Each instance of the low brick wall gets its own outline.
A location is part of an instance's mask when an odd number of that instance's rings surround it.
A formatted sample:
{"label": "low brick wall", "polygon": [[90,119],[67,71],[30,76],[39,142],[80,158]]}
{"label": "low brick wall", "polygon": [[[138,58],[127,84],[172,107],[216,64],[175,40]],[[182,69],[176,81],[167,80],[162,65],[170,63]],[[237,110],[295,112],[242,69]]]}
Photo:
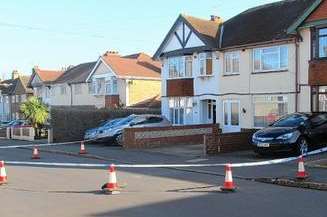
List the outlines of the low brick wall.
{"label": "low brick wall", "polygon": [[205,143],[206,153],[210,155],[215,155],[213,154],[232,152],[237,151],[248,150],[252,149],[251,143],[251,139],[253,134],[256,130],[252,129],[245,129],[240,132],[230,133],[223,133],[207,135],[205,137]]}
{"label": "low brick wall", "polygon": [[201,125],[192,125],[178,126],[160,127],[138,128],[128,128],[124,130],[123,135],[123,147],[126,149],[134,149],[149,148],[175,145],[188,144],[204,144],[204,135],[211,134],[218,134],[219,130],[219,125],[207,124]]}

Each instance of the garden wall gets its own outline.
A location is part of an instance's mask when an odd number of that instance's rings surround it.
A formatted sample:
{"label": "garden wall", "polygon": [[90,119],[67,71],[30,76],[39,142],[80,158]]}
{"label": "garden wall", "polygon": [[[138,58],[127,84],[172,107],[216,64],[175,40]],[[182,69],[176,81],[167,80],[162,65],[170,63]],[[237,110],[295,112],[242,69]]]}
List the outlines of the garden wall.
{"label": "garden wall", "polygon": [[231,152],[237,151],[248,150],[252,149],[251,141],[253,133],[257,131],[254,129],[244,129],[240,132],[230,133],[223,133],[206,135],[205,138],[205,143],[206,153],[210,155],[215,155],[215,154]]}
{"label": "garden wall", "polygon": [[135,128],[128,128],[124,130],[123,135],[123,147],[126,149],[138,149],[169,146],[175,145],[196,144],[204,144],[204,135],[211,134],[218,134],[219,130],[219,125],[215,124],[202,124],[200,125],[189,125],[177,126],[157,127]]}
{"label": "garden wall", "polygon": [[160,114],[160,109],[131,109],[127,108],[107,109],[98,109],[90,107],[51,107],[50,114],[51,112],[51,121],[52,134],[53,142],[62,142],[71,141],[82,140],[86,129],[93,128],[99,125],[103,121],[112,119],[125,117],[131,114]]}

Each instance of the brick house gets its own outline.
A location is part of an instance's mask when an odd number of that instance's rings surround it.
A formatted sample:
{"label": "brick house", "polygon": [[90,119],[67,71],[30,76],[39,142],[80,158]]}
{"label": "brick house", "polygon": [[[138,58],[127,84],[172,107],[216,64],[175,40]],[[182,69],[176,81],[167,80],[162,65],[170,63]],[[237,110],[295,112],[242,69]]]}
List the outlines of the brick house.
{"label": "brick house", "polygon": [[158,99],[160,96],[160,87],[161,83],[160,78],[160,70],[161,66],[159,62],[153,61],[151,57],[143,53],[140,53],[126,56],[122,56],[115,52],[106,52],[104,55],[100,56],[95,66],[86,81],[90,82],[90,88],[93,94],[98,100],[96,106],[99,107],[113,108],[119,106],[132,106],[139,103],[143,104],[147,102],[152,102],[152,99]]}
{"label": "brick house", "polygon": [[287,0],[268,4],[246,10],[226,21],[222,21],[219,17],[213,16],[208,20],[183,15],[179,16],[155,54],[154,58],[159,59],[163,65],[162,74],[162,113],[175,124],[194,124],[219,123],[225,133],[238,131],[242,128],[261,128],[285,114],[296,112],[327,111],[327,75],[324,70],[327,66],[325,58],[327,54],[327,30],[323,27],[327,25],[327,2],[319,0]]}

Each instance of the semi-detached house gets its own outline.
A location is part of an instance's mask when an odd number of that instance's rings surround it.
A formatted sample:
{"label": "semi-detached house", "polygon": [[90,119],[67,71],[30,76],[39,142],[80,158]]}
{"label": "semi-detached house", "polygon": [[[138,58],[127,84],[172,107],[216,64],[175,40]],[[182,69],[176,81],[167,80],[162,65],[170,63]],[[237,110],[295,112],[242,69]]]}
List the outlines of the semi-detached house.
{"label": "semi-detached house", "polygon": [[286,114],[294,112],[327,111],[327,105],[327,6],[327,2],[319,0],[285,0],[249,9],[224,22],[218,17],[212,16],[210,20],[206,20],[184,15],[180,15],[158,49],[154,56],[162,62],[162,113],[175,124],[188,124],[219,123],[224,132],[239,131],[243,128],[258,128],[266,126],[271,122]]}

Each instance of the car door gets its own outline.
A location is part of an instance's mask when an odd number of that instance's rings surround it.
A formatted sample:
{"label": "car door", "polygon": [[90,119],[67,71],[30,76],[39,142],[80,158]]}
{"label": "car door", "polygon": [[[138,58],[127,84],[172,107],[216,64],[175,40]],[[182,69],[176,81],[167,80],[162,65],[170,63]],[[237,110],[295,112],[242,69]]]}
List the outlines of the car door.
{"label": "car door", "polygon": [[310,135],[312,143],[314,143],[313,145],[321,146],[322,145],[327,145],[327,114],[323,114],[325,113],[321,114],[316,114],[311,118],[310,119],[311,127],[310,131]]}

